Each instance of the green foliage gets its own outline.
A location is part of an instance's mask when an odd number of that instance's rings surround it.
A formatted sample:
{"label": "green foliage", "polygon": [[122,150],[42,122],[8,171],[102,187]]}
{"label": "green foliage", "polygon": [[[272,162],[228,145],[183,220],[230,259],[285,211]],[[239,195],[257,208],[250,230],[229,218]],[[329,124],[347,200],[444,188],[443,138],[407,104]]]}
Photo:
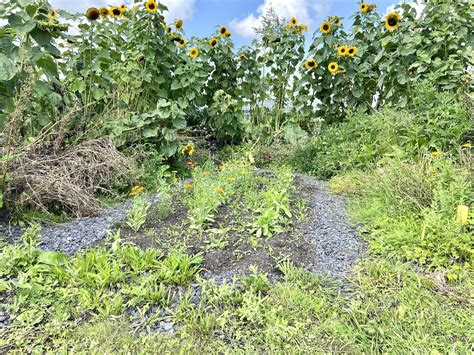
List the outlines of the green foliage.
{"label": "green foliage", "polygon": [[468,204],[473,193],[469,178],[470,168],[466,163],[457,162],[444,156],[437,157],[425,157],[418,162],[403,162],[396,159],[379,168],[364,173],[351,174],[338,178],[336,188],[352,195],[351,212],[356,222],[365,225],[372,250],[377,254],[394,255],[405,260],[414,261],[432,268],[447,267],[456,264],[467,269],[472,262],[471,236],[468,229],[456,219],[458,206]]}
{"label": "green foliage", "polygon": [[148,211],[151,206],[151,204],[146,197],[140,195],[136,197],[135,196],[132,207],[127,214],[127,225],[136,232],[141,228],[146,221],[148,215]]}
{"label": "green foliage", "polygon": [[290,164],[300,171],[323,177],[330,177],[341,171],[347,171],[353,169],[366,169],[384,157],[396,155],[411,159],[417,157],[420,151],[435,151],[455,153],[463,143],[462,136],[471,127],[469,111],[465,104],[458,101],[454,95],[446,93],[439,93],[424,84],[417,88],[411,112],[389,109],[375,112],[369,115],[359,112],[350,115],[345,122],[337,125],[330,126],[323,130],[320,136],[311,141],[298,145],[294,153],[289,159]]}

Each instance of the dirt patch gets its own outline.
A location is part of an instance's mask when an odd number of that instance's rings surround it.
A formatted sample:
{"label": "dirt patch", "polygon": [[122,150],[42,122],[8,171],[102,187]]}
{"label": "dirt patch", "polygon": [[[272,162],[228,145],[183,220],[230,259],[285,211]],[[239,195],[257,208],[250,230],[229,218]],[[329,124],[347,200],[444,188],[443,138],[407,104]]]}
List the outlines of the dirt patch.
{"label": "dirt patch", "polygon": [[297,219],[296,214],[293,218],[291,226],[284,232],[268,237],[256,238],[250,231],[249,224],[253,217],[253,212],[245,209],[243,205],[238,211],[228,206],[221,206],[215,214],[215,221],[207,226],[203,233],[192,229],[190,223],[187,219],[187,208],[182,202],[176,201],[173,212],[164,220],[159,220],[156,216],[155,205],[150,209],[147,221],[139,232],[134,232],[128,228],[122,229],[122,239],[143,248],[159,248],[165,251],[178,247],[182,247],[192,254],[202,253],[204,258],[203,267],[208,274],[217,275],[227,274],[240,275],[248,273],[250,265],[256,266],[261,271],[269,273],[275,272],[279,262],[289,260],[299,267],[305,267],[313,260],[315,251],[315,242],[298,232],[302,227],[302,222]]}

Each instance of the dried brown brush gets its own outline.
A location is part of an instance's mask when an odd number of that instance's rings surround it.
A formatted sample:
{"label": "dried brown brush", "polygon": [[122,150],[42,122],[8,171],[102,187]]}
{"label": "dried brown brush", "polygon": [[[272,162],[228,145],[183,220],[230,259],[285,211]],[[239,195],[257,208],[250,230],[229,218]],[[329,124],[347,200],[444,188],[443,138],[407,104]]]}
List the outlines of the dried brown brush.
{"label": "dried brown brush", "polygon": [[126,176],[131,168],[130,163],[123,155],[118,152],[110,138],[103,137],[98,139],[90,140],[61,151],[50,149],[24,151],[20,156],[10,161],[9,170],[9,180],[6,193],[13,203],[13,209],[19,210],[27,206],[31,206],[46,211],[49,204],[55,204],[68,211],[77,217],[82,217],[99,213],[103,209],[94,194],[98,191],[107,191],[107,187],[120,176]]}

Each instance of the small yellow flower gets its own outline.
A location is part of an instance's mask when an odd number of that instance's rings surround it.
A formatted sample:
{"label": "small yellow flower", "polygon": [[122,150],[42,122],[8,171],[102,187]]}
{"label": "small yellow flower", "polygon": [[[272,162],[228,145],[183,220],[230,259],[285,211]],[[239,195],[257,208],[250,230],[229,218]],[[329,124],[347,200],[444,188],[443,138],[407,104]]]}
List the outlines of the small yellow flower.
{"label": "small yellow flower", "polygon": [[333,16],[331,19],[332,24],[337,27],[340,26],[341,22],[341,18],[337,16]]}
{"label": "small yellow flower", "polygon": [[348,47],[347,54],[348,56],[353,57],[356,55],[358,50],[357,47],[353,46],[349,46],[351,47]]}
{"label": "small yellow flower", "polygon": [[126,11],[127,11],[127,6],[125,4],[121,4],[123,5],[120,5],[119,10],[120,10],[122,14]]}
{"label": "small yellow flower", "polygon": [[190,183],[186,183],[185,185],[184,183],[184,188],[187,189],[191,189],[193,186],[194,185]]}
{"label": "small yellow flower", "polygon": [[308,59],[305,63],[305,65],[304,65],[307,70],[311,70],[317,68],[318,65],[315,59],[311,58],[312,59]]}
{"label": "small yellow flower", "polygon": [[101,7],[99,10],[101,16],[103,17],[107,17],[110,13],[108,8],[106,7]]}
{"label": "small yellow flower", "polygon": [[210,172],[206,170],[202,173],[206,176],[207,176],[211,173]]}
{"label": "small yellow flower", "polygon": [[290,26],[292,27],[296,27],[296,26],[298,23],[297,19],[294,17],[293,16],[290,20]]}
{"label": "small yellow flower", "polygon": [[133,192],[130,192],[129,196],[132,197],[136,197],[138,194],[139,193],[135,191],[131,191]]}
{"label": "small yellow flower", "polygon": [[348,55],[348,53],[349,47],[345,45],[343,45],[338,48],[338,55],[342,57]]}
{"label": "small yellow flower", "polygon": [[110,15],[115,18],[121,17],[122,13],[118,7],[111,7],[110,10]]}
{"label": "small yellow flower", "polygon": [[367,12],[369,9],[369,5],[366,3],[361,3],[359,9],[360,7],[360,11],[364,13],[368,13]]}
{"label": "small yellow flower", "polygon": [[146,11],[150,13],[156,13],[158,9],[158,3],[157,5],[156,0],[148,0],[145,4]]}
{"label": "small yellow flower", "polygon": [[329,21],[325,21],[321,24],[320,29],[320,31],[324,34],[326,34],[330,32],[331,31],[331,27],[332,27],[330,22]]}
{"label": "small yellow flower", "polygon": [[465,225],[468,223],[469,209],[469,207],[465,205],[459,205],[457,208],[457,220],[460,224]]}
{"label": "small yellow flower", "polygon": [[186,40],[184,38],[180,38],[178,42],[178,45],[181,47],[179,48],[184,48],[186,44]]}
{"label": "small yellow flower", "polygon": [[223,193],[224,191],[221,187],[217,187],[215,190],[216,193]]}
{"label": "small yellow flower", "polygon": [[214,37],[209,41],[209,43],[211,47],[215,47],[217,45],[218,41],[218,39]]}
{"label": "small yellow flower", "polygon": [[401,18],[401,17],[398,13],[394,12],[390,12],[385,18],[385,26],[387,30],[391,31],[397,29],[399,26],[399,22]]}
{"label": "small yellow flower", "polygon": [[173,174],[177,174],[177,170],[172,170],[171,173]]}
{"label": "small yellow flower", "polygon": [[450,273],[449,273],[445,276],[447,276],[448,280],[456,280],[458,279],[458,275]]}
{"label": "small yellow flower", "polygon": [[181,29],[183,25],[183,20],[181,19],[179,19],[174,22],[176,29]]}
{"label": "small yellow flower", "polygon": [[85,15],[88,20],[93,21],[97,20],[99,18],[100,14],[99,10],[98,9],[94,7],[89,7],[91,8],[88,8]]}
{"label": "small yellow flower", "polygon": [[441,152],[437,151],[435,151],[430,154],[434,157],[437,157],[441,155]]}
{"label": "small yellow flower", "polygon": [[184,155],[188,156],[192,156],[194,153],[195,149],[193,145],[191,144],[187,144],[186,146],[181,149],[181,153]]}
{"label": "small yellow flower", "polygon": [[194,47],[195,48],[193,48],[188,52],[190,53],[188,53],[191,58],[197,58],[199,56],[199,52],[198,49]]}
{"label": "small yellow flower", "polygon": [[223,37],[228,37],[227,34],[228,33],[230,33],[228,29],[224,26],[222,26],[219,30],[219,35]]}
{"label": "small yellow flower", "polygon": [[471,143],[465,143],[465,145],[464,143],[462,147],[465,148],[471,148],[472,147]]}
{"label": "small yellow flower", "polygon": [[337,72],[339,68],[339,67],[338,63],[335,62],[331,62],[328,66],[328,68],[329,72],[333,74]]}
{"label": "small yellow flower", "polygon": [[51,7],[51,9],[49,13],[48,14],[48,18],[51,20],[56,20],[58,17],[58,15],[54,8],[55,7]]}

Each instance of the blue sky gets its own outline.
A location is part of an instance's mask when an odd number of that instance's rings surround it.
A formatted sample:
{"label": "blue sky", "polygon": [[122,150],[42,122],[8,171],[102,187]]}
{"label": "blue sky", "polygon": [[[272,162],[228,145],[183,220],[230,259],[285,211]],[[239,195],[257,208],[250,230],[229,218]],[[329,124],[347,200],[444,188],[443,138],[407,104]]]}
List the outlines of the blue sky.
{"label": "blue sky", "polygon": [[[308,24],[310,28],[309,33],[314,32],[319,26],[320,22],[328,16],[336,15],[347,18],[358,9],[359,0],[162,0],[163,4],[169,7],[170,11],[166,14],[167,20],[171,21],[175,18],[184,18],[186,36],[209,36],[214,30],[217,25],[227,25],[231,30],[235,42],[238,46],[249,43],[254,36],[252,28],[258,24],[260,16],[271,6],[281,15],[288,18],[294,16],[304,23]],[[133,4],[134,0],[49,0],[55,8],[76,12],[83,12],[90,6],[101,6],[124,3]],[[379,12],[385,13],[389,7],[396,3],[406,0],[375,0],[367,2],[376,3]]]}

